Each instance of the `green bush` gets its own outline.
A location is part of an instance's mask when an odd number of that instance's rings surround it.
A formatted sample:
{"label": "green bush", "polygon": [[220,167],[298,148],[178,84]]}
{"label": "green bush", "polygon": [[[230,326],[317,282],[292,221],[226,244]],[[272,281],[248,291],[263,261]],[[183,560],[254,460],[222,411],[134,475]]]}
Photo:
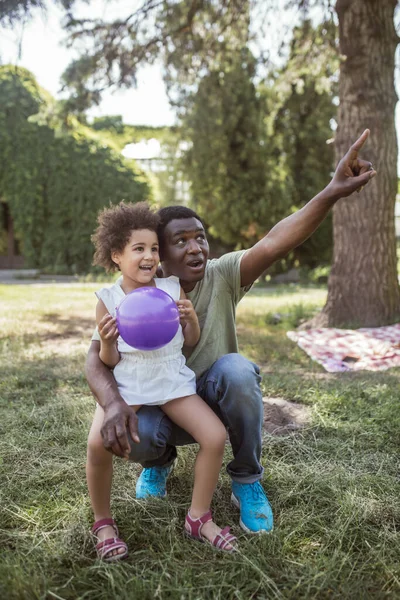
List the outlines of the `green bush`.
{"label": "green bush", "polygon": [[[22,241],[22,251],[28,266],[61,273],[81,273],[90,270],[93,251],[90,236],[95,228],[97,211],[106,205],[124,200],[135,202],[149,197],[149,187],[143,175],[132,161],[128,161],[108,146],[100,136],[67,117],[61,122],[57,115],[57,105],[47,93],[38,86],[33,76],[27,70],[11,66],[0,67],[0,199],[9,203],[16,231]],[[33,116],[39,114],[45,117]]]}

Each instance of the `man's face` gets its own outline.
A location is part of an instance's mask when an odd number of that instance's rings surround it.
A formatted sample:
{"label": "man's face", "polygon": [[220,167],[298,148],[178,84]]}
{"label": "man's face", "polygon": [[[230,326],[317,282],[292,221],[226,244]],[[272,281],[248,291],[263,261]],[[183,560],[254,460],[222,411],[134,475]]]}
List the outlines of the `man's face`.
{"label": "man's face", "polygon": [[182,288],[187,292],[191,291],[197,282],[201,280],[204,276],[206,264],[209,253],[209,248],[204,229],[202,223],[197,219],[193,217],[182,219],[175,219],[169,222],[165,229],[165,242],[163,250],[163,256],[162,265],[165,276],[176,275],[180,280]]}

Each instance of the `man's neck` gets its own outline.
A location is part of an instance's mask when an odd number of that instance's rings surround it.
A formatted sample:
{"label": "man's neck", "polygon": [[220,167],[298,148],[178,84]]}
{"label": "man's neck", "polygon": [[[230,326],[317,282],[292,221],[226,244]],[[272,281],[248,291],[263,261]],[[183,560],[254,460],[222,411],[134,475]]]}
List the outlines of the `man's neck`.
{"label": "man's neck", "polygon": [[[180,284],[185,293],[188,293],[192,291],[195,287],[197,282],[186,282],[182,280],[180,280]],[[170,273],[169,273],[165,271],[162,266],[160,266],[157,271],[157,277],[168,277],[174,274]]]}
{"label": "man's neck", "polygon": [[180,284],[184,292],[187,293],[192,292],[195,287],[197,282],[184,282],[180,280]]}

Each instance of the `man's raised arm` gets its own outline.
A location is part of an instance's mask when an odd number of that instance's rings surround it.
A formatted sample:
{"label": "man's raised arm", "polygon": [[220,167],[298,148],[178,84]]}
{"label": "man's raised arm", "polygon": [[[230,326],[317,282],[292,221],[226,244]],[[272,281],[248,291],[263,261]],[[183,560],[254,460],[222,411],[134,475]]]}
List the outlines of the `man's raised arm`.
{"label": "man's raised arm", "polygon": [[334,204],[341,198],[349,196],[356,190],[360,191],[376,174],[371,163],[358,158],[358,153],[369,136],[368,128],[353,145],[339,163],[332,180],[325,189],[318,194],[297,212],[282,220],[270,230],[268,234],[244,254],[240,265],[241,279],[241,286],[246,286],[251,284],[270,266],[277,260],[284,257],[292,250],[307,240],[323,221]]}
{"label": "man's raised arm", "polygon": [[85,373],[89,386],[97,401],[104,411],[104,420],[101,432],[105,448],[120,457],[128,457],[130,452],[130,445],[127,433],[128,430],[133,441],[139,443],[136,412],[128,406],[120,395],[118,389],[115,379],[109,368],[99,359],[100,342],[92,340],[87,357],[85,368]]}

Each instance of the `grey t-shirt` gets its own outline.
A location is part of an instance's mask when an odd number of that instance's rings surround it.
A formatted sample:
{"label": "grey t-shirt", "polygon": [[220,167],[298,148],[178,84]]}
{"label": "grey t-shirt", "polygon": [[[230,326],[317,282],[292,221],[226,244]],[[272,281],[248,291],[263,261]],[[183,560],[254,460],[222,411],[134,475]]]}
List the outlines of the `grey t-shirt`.
{"label": "grey t-shirt", "polygon": [[208,261],[203,279],[197,283],[194,289],[186,295],[192,302],[198,317],[201,330],[201,334],[198,344],[193,348],[185,348],[184,353],[186,357],[188,367],[192,369],[199,378],[214,362],[225,354],[238,352],[238,346],[235,321],[236,313],[236,306],[251,286],[244,288],[240,287],[240,262],[246,250],[226,254],[220,258]]}
{"label": "grey t-shirt", "polygon": [[[252,286],[240,287],[240,262],[246,250],[224,254],[221,258],[209,260],[206,267],[204,278],[198,282],[193,290],[185,295],[191,300],[198,317],[201,331],[200,340],[194,348],[184,348],[184,352],[187,362],[187,366],[193,370],[198,378],[218,359],[226,354],[238,352],[238,346],[235,321],[237,304],[249,290]],[[99,341],[100,339],[96,328],[91,340]]]}

